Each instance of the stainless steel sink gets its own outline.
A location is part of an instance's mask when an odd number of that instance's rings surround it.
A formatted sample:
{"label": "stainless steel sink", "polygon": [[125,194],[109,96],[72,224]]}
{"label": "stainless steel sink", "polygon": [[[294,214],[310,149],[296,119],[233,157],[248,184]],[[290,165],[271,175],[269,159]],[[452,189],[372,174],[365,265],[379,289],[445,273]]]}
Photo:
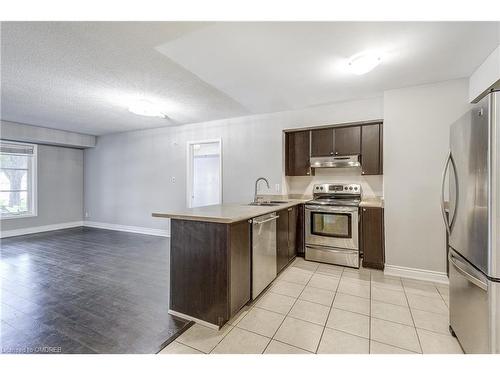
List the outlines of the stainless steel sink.
{"label": "stainless steel sink", "polygon": [[284,204],[289,203],[288,201],[281,201],[275,200],[277,201],[272,200],[268,203]]}
{"label": "stainless steel sink", "polygon": [[[256,206],[278,206],[282,203],[272,202],[252,202],[247,205]],[[282,202],[285,203],[287,202]]]}

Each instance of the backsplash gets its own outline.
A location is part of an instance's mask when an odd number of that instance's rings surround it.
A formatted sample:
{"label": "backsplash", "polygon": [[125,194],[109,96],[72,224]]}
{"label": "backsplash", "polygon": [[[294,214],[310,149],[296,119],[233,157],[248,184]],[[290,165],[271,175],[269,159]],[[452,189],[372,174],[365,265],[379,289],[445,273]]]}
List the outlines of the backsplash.
{"label": "backsplash", "polygon": [[361,184],[363,196],[367,197],[371,197],[375,196],[379,197],[383,197],[383,175],[377,175],[365,176],[361,175],[361,168],[316,168],[316,176],[286,176],[284,182],[286,191],[284,192],[287,194],[293,194],[312,195],[313,185],[323,183],[357,183]]}

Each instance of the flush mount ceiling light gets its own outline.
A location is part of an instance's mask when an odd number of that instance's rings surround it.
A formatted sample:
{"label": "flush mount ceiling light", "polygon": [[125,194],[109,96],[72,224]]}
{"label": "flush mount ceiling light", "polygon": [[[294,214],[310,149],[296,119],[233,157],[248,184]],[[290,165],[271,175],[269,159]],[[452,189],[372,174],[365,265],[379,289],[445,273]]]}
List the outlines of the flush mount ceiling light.
{"label": "flush mount ceiling light", "polygon": [[144,116],[151,117],[167,118],[167,114],[163,113],[162,108],[158,105],[151,102],[145,99],[139,99],[128,107],[129,111],[135,114]]}
{"label": "flush mount ceiling light", "polygon": [[365,52],[360,54],[355,55],[349,59],[348,64],[348,70],[357,75],[361,75],[367,73],[375,68],[381,62],[381,58],[378,54]]}

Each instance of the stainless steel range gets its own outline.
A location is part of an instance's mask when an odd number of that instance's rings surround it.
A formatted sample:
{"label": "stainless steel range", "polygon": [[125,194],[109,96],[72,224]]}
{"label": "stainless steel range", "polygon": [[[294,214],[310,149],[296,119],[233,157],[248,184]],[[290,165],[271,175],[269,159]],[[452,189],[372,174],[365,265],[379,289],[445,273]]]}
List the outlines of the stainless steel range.
{"label": "stainless steel range", "polygon": [[358,210],[361,197],[361,186],[357,184],[319,184],[313,186],[313,200],[305,204],[305,259],[357,268],[359,268],[359,240],[358,229],[359,217]]}

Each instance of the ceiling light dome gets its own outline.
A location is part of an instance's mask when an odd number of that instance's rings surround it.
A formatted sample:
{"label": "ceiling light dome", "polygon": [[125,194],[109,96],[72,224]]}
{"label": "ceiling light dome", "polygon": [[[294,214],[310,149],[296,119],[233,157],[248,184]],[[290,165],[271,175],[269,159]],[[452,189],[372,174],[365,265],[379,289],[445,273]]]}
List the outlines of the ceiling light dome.
{"label": "ceiling light dome", "polygon": [[355,55],[349,59],[348,63],[348,67],[351,72],[357,75],[361,75],[367,73],[372,70],[378,65],[379,65],[381,61],[381,57],[374,53],[365,52],[360,54]]}
{"label": "ceiling light dome", "polygon": [[150,117],[154,117],[167,118],[166,114],[162,110],[160,106],[149,101],[145,99],[139,99],[128,107],[129,111],[135,114]]}

